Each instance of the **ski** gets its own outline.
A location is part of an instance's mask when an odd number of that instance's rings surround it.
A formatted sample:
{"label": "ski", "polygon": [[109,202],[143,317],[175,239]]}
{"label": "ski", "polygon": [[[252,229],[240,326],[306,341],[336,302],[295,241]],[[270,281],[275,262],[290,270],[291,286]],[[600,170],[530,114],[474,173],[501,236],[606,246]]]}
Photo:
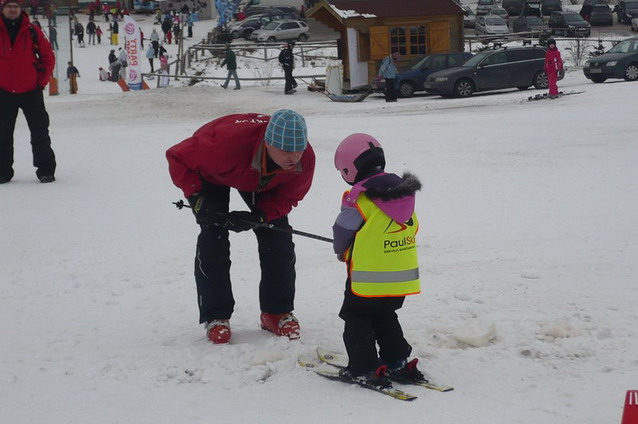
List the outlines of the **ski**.
{"label": "ski", "polygon": [[[533,96],[528,96],[528,101],[533,101],[546,99],[550,99],[549,95],[546,93],[542,94],[537,94]],[[566,92],[559,92],[558,97],[558,98],[569,95],[578,94],[584,93],[584,91],[570,91]]]}
{"label": "ski", "polygon": [[[345,355],[335,352],[329,351],[318,346],[317,351],[317,355],[321,361],[339,368],[345,368],[347,365],[347,359]],[[426,375],[427,380],[417,381],[412,381],[408,382],[404,381],[396,381],[402,384],[415,385],[441,392],[448,392],[453,390],[453,387],[434,383],[430,381],[429,376]],[[388,378],[393,379],[389,375]]]}
{"label": "ski", "polygon": [[337,381],[348,384],[355,384],[363,388],[371,390],[402,401],[411,401],[418,398],[415,396],[391,387],[386,388],[369,384],[362,381],[344,379],[344,378],[340,376],[338,369],[334,367],[329,367],[332,369],[322,369],[321,367],[324,363],[318,361],[314,358],[310,359],[302,355],[298,357],[298,362],[302,367],[330,380]]}

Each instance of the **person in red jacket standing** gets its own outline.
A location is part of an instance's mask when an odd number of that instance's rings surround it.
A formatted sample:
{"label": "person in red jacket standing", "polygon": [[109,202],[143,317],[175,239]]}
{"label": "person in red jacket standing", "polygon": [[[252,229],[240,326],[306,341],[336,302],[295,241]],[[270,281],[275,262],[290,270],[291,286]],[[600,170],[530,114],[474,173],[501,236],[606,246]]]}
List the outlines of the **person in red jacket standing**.
{"label": "person in red jacket standing", "polygon": [[546,53],[544,69],[548,80],[549,88],[549,98],[554,99],[558,97],[559,93],[557,83],[559,76],[563,71],[563,62],[559,50],[557,49],[555,40],[551,37],[547,42],[548,49]]}
{"label": "person in red jacket standing", "polygon": [[[315,155],[307,140],[307,128],[304,118],[293,110],[281,109],[271,116],[253,113],[229,115],[213,120],[199,129],[189,138],[170,148],[166,153],[172,182],[183,191],[191,206],[201,230],[198,238],[195,265],[195,276],[199,302],[200,324],[205,324],[207,337],[215,344],[227,343],[231,336],[229,320],[233,312],[235,302],[232,293],[230,277],[230,255],[229,230],[236,232],[253,230],[257,238],[261,270],[259,291],[261,327],[275,334],[293,339],[299,338],[299,323],[292,313],[295,290],[295,255],[292,233],[264,227],[265,223],[284,230],[291,230],[287,215],[305,196],[311,186],[315,164]],[[230,188],[236,189],[250,210],[229,212]]]}
{"label": "person in red jacket standing", "polygon": [[53,182],[56,166],[55,155],[51,147],[51,140],[49,134],[49,117],[44,105],[43,90],[48,83],[55,65],[55,56],[50,44],[38,26],[31,23],[27,14],[23,12],[19,0],[0,0],[1,17],[0,22],[0,83],[0,183],[8,183],[13,177],[14,143],[13,136],[18,110],[22,109],[30,129],[33,161],[38,179],[43,183]]}

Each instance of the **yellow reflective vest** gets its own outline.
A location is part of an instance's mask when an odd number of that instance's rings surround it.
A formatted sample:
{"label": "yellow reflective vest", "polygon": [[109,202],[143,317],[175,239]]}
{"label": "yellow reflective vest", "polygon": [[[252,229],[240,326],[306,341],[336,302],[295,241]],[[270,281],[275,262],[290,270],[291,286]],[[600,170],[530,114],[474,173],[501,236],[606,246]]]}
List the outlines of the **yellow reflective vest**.
{"label": "yellow reflective vest", "polygon": [[420,293],[420,287],[416,238],[418,230],[417,213],[413,213],[411,219],[405,223],[398,223],[393,220],[372,202],[364,192],[357,197],[356,205],[365,220],[363,227],[356,234],[349,262],[352,293],[361,297],[399,297]]}

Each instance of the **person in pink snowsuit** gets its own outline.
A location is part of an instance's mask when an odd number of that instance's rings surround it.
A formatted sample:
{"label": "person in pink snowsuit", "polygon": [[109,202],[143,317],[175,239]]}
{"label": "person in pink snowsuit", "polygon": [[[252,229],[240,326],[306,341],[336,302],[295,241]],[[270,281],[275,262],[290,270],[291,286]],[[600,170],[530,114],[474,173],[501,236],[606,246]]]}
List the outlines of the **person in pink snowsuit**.
{"label": "person in pink snowsuit", "polygon": [[548,80],[549,88],[549,96],[551,99],[558,97],[559,93],[557,83],[559,76],[563,71],[563,62],[559,50],[557,49],[555,40],[551,37],[547,42],[548,50],[545,57],[544,69]]}

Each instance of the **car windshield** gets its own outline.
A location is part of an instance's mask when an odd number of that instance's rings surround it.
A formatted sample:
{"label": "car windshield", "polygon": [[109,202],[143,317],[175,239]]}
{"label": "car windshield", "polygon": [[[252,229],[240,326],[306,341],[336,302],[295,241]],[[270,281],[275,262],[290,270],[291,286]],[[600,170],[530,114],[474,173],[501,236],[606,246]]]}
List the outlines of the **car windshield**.
{"label": "car windshield", "polygon": [[505,25],[504,21],[499,17],[486,17],[485,19],[485,23],[486,25],[499,26]]}
{"label": "car windshield", "polygon": [[638,40],[626,40],[619,43],[609,50],[609,53],[620,53],[637,52],[638,50]]}
{"label": "car windshield", "polygon": [[266,30],[273,30],[277,28],[279,24],[279,22],[274,21],[269,23],[263,28]]}
{"label": "car windshield", "polygon": [[479,0],[478,3],[480,5],[490,5],[494,4],[494,1],[492,0]]}
{"label": "car windshield", "polygon": [[633,10],[638,9],[638,2],[625,2],[625,8],[629,10]]}
{"label": "car windshield", "polygon": [[425,57],[414,65],[410,67],[410,70],[417,70],[421,69],[425,67],[430,58],[431,57]]}
{"label": "car windshield", "polygon": [[611,9],[607,6],[605,5],[597,5],[593,7],[593,12],[602,13],[611,13]]}
{"label": "car windshield", "polygon": [[584,22],[584,20],[579,14],[573,13],[574,14],[569,13],[571,14],[565,14],[564,17],[566,23],[580,23]]}
{"label": "car windshield", "polygon": [[487,52],[483,52],[479,53],[471,58],[461,66],[465,67],[476,67],[481,61],[492,53],[491,51]]}
{"label": "car windshield", "polygon": [[528,26],[542,26],[544,25],[544,21],[541,18],[537,17],[527,17],[527,22]]}

